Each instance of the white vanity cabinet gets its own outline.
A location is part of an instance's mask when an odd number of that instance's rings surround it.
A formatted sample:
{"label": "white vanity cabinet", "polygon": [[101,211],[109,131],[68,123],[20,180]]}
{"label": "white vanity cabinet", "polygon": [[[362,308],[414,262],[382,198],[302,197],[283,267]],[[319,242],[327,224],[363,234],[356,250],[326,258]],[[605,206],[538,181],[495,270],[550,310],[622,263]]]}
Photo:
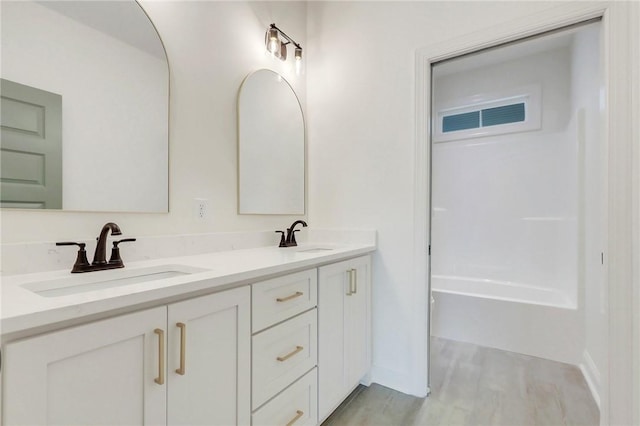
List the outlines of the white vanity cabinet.
{"label": "white vanity cabinet", "polygon": [[[370,246],[310,262],[306,252],[264,250],[266,259],[277,259],[260,273],[247,267],[245,273],[234,272],[232,276],[202,275],[190,282],[178,282],[175,287],[160,287],[164,282],[151,283],[148,292],[159,294],[144,300],[145,293],[126,293],[125,289],[109,289],[123,294],[103,299],[90,291],[71,299],[41,297],[42,303],[29,314],[10,317],[9,328],[2,336],[1,390],[2,406],[0,422],[5,425],[245,425],[316,426],[330,414],[368,374],[371,363],[371,274]],[[76,325],[34,334],[48,323],[40,318],[45,315]],[[28,291],[18,277],[9,292],[4,281],[1,290],[19,302],[18,290]],[[101,319],[91,322],[86,316],[98,304],[102,304]],[[189,299],[184,295],[195,291],[212,293]],[[137,311],[131,299],[149,308]],[[122,309],[129,313],[109,317],[109,313]],[[244,261],[243,253],[238,253],[237,265]],[[29,293],[31,303],[41,301]],[[291,265],[281,264],[287,258],[292,258]],[[8,317],[2,317],[4,327]]]}
{"label": "white vanity cabinet", "polygon": [[7,344],[3,356],[3,424],[11,425],[80,424],[128,425],[199,424],[217,425],[248,424],[250,420],[250,294],[248,286],[49,333]]}
{"label": "white vanity cabinet", "polygon": [[371,365],[371,280],[370,275],[371,263],[369,255],[321,267],[318,270],[318,318],[319,354],[318,365],[319,386],[318,390],[319,412],[319,421],[324,420],[349,394],[368,373]]}

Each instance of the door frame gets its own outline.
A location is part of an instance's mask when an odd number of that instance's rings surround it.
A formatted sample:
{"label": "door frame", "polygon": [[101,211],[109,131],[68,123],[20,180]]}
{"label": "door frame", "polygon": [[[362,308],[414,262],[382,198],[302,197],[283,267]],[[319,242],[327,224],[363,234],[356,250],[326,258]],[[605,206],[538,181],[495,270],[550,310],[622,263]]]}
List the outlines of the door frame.
{"label": "door frame", "polygon": [[640,258],[640,167],[639,126],[632,118],[640,116],[640,85],[637,80],[640,66],[640,48],[638,22],[640,18],[640,5],[634,2],[566,2],[535,14],[446,42],[416,50],[415,82],[416,86],[416,129],[414,153],[414,317],[412,321],[412,365],[414,373],[413,394],[429,395],[430,277],[428,248],[430,241],[430,199],[424,194],[430,194],[431,154],[431,65],[437,62],[597,18],[602,19],[603,53],[603,69],[606,100],[603,112],[604,142],[607,155],[602,161],[608,174],[605,188],[606,198],[605,262],[608,300],[608,354],[609,368],[602,386],[600,424],[638,424],[640,419],[640,326],[638,322],[640,303],[640,274],[636,259]]}

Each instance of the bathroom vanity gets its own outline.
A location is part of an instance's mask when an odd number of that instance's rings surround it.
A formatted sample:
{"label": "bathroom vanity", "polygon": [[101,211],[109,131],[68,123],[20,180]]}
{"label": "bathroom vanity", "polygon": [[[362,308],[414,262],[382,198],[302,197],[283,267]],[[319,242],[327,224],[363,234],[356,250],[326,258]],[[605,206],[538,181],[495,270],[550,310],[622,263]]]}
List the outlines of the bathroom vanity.
{"label": "bathroom vanity", "polygon": [[376,246],[366,244],[324,245],[283,248],[267,247],[131,263],[124,270],[95,272],[79,278],[63,271],[5,277],[2,286],[2,424],[107,424],[316,425],[326,418],[362,380],[366,383],[371,363],[371,276],[370,255]]}

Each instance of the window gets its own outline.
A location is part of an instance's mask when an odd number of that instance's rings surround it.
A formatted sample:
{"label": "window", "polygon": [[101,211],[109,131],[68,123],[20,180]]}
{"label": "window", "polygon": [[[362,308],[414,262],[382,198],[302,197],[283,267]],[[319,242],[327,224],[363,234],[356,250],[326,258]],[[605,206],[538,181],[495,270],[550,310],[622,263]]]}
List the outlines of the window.
{"label": "window", "polygon": [[462,130],[477,128],[481,127],[480,118],[480,111],[475,111],[473,112],[466,113],[444,116],[442,119],[442,131],[445,133]]}
{"label": "window", "polygon": [[481,127],[486,127],[498,125],[525,121],[525,103],[517,103],[514,104],[491,108],[483,109],[481,112]]}
{"label": "window", "polygon": [[492,99],[488,96],[482,96],[486,101],[443,109],[438,112],[435,126],[434,141],[439,142],[526,131],[540,129],[540,87],[530,87],[527,94]]}

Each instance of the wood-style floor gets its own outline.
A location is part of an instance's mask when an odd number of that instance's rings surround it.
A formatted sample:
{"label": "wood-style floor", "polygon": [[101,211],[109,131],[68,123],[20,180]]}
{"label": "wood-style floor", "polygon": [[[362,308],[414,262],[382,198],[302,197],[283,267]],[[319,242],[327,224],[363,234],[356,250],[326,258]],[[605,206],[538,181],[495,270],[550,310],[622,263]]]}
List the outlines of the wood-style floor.
{"label": "wood-style floor", "polygon": [[417,398],[374,384],[370,387],[359,386],[345,402],[324,422],[322,426],[363,425],[495,425],[518,426],[575,425],[599,425],[599,412],[580,370],[575,366],[519,354],[433,337],[432,342],[432,362],[431,395],[427,398]]}

